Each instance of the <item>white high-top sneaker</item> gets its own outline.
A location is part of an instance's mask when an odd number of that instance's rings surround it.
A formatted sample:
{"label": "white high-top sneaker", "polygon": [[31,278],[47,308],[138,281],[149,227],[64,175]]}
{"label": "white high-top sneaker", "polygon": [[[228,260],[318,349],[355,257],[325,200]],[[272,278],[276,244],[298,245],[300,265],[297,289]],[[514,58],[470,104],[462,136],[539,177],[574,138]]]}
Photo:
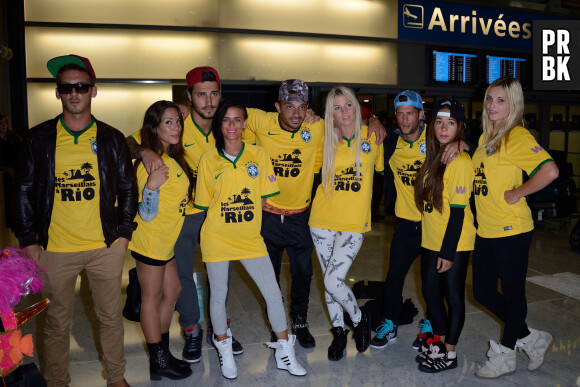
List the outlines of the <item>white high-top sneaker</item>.
{"label": "white high-top sneaker", "polygon": [[528,366],[528,370],[534,371],[540,368],[544,362],[547,354],[554,342],[554,338],[550,333],[543,331],[539,331],[529,327],[530,334],[524,338],[517,340],[516,345],[527,354],[530,360]]}
{"label": "white high-top sneaker", "polygon": [[487,353],[488,359],[484,366],[476,371],[476,376],[485,379],[494,379],[502,376],[514,374],[516,367],[516,353],[514,349],[510,349],[490,339],[490,348]]}
{"label": "white high-top sneaker", "polygon": [[225,339],[221,341],[217,341],[216,337],[217,336],[213,335],[212,340],[214,345],[217,349],[221,367],[222,375],[229,379],[235,379],[237,376],[237,370],[234,359],[233,355],[232,346],[232,337],[230,336]]}
{"label": "white high-top sneaker", "polygon": [[298,362],[296,358],[294,348],[296,337],[295,335],[288,335],[288,340],[278,339],[278,342],[267,342],[268,347],[276,349],[275,356],[278,369],[287,370],[291,374],[297,376],[303,376],[307,374],[307,372]]}

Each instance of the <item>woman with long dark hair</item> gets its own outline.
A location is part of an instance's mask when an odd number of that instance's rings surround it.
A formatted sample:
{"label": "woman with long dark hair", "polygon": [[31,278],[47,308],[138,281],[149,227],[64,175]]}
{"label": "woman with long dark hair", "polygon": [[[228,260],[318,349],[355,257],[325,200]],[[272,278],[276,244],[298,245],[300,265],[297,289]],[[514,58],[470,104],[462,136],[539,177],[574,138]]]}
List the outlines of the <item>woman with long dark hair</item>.
{"label": "woman with long dark hair", "polygon": [[269,347],[276,349],[275,356],[278,367],[298,376],[306,375],[306,371],[297,361],[294,350],[295,335],[288,335],[286,317],[281,294],[265,244],[260,233],[262,221],[262,208],[267,198],[279,193],[271,161],[263,147],[242,143],[242,132],[247,123],[247,109],[238,101],[223,101],[218,107],[212,123],[212,132],[215,137],[217,149],[208,151],[201,157],[198,169],[197,186],[195,206],[208,212],[201,230],[201,249],[211,287],[210,316],[213,327],[212,341],[218,352],[223,376],[229,379],[237,378],[237,369],[233,358],[232,337],[228,335],[226,304],[230,261],[239,261],[257,285],[267,305],[268,318],[278,342],[267,343]]}
{"label": "woman with long dark hair", "polygon": [[[492,82],[485,92],[482,118],[483,134],[472,160],[475,171],[474,191],[478,225],[473,258],[473,283],[475,299],[505,324],[500,344],[490,339],[490,348],[487,353],[488,361],[475,373],[479,378],[492,379],[514,373],[516,368],[516,346],[524,350],[530,360],[528,368],[531,372],[542,366],[554,339],[550,333],[529,328],[526,323],[527,305],[525,290],[529,251],[533,230],[533,220],[525,197],[540,190],[557,178],[559,172],[555,163],[523,125],[524,97],[519,81],[510,77],[503,77]],[[531,178],[523,183],[522,170]],[[497,289],[501,282],[501,294]]]}
{"label": "woman with long dark hair", "polygon": [[157,167],[151,166],[150,174],[139,160],[136,170],[140,193],[139,214],[136,218],[138,226],[129,245],[132,255],[135,259],[142,300],[140,316],[141,326],[148,346],[150,365],[150,379],[159,381],[163,375],[171,379],[182,379],[188,377],[192,372],[187,362],[174,358],[169,351],[169,330],[176,302],[181,290],[174,255],[174,246],[184,221],[185,209],[187,203],[193,200],[193,176],[190,168],[185,160],[182,142],[182,118],[180,109],[175,103],[167,101],[157,101],[147,109],[141,130],[142,145],[161,155],[164,165]]}
{"label": "woman with long dark hair", "polygon": [[382,145],[376,146],[375,135],[369,135],[368,127],[361,124],[361,115],[360,106],[353,91],[343,86],[337,86],[329,92],[326,103],[322,175],[322,183],[317,190],[313,201],[309,225],[324,279],[326,305],[331,319],[333,340],[328,350],[328,359],[335,361],[342,359],[346,347],[348,330],[344,329],[343,309],[348,313],[354,326],[354,335],[357,351],[362,352],[366,351],[370,343],[370,322],[368,312],[360,309],[350,288],[344,283],[349,269],[354,261],[364,239],[364,233],[371,230],[371,214],[370,207],[374,170],[382,174],[384,167]]}
{"label": "woman with long dark hair", "polygon": [[426,159],[416,178],[415,185],[415,204],[422,214],[421,270],[422,286],[422,293],[427,305],[433,330],[416,359],[419,364],[419,370],[430,373],[434,373],[457,367],[457,355],[455,349],[465,321],[465,285],[470,253],[473,249],[475,234],[474,219],[469,204],[474,175],[471,160],[468,154],[463,152],[447,165],[441,162],[447,145],[463,139],[465,122],[464,108],[458,101],[451,99],[443,99],[436,102],[428,131]]}

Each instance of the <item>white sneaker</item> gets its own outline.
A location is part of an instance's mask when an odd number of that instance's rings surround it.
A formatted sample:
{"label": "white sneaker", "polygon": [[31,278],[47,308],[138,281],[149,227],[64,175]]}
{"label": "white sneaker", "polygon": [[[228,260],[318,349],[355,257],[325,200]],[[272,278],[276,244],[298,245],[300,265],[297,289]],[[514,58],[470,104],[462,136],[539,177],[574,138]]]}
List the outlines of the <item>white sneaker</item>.
{"label": "white sneaker", "polygon": [[214,334],[212,340],[213,343],[218,352],[218,355],[220,362],[222,374],[225,377],[229,379],[235,379],[237,376],[237,370],[234,359],[232,349],[232,337],[230,336],[224,340],[218,342]]}
{"label": "white sneaker", "polygon": [[303,376],[307,374],[307,372],[298,362],[296,358],[294,348],[296,337],[295,335],[289,335],[287,340],[280,339],[276,342],[267,342],[268,347],[276,349],[275,356],[278,369],[287,370],[291,374],[297,376]]}
{"label": "white sneaker", "polygon": [[554,342],[554,338],[550,333],[543,331],[539,331],[529,327],[530,334],[524,338],[517,340],[516,345],[527,354],[530,360],[528,366],[528,370],[534,371],[540,368],[544,362],[547,354]]}
{"label": "white sneaker", "polygon": [[510,349],[490,339],[490,348],[487,353],[488,359],[484,366],[476,371],[475,376],[485,379],[494,379],[502,376],[514,374],[516,367],[516,353],[514,349]]}

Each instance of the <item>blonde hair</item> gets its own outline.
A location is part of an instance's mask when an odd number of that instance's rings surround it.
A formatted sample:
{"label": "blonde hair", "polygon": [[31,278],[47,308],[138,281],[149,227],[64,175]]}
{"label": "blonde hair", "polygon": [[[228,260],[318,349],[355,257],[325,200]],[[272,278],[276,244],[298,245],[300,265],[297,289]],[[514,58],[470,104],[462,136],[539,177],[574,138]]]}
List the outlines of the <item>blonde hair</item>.
{"label": "blonde hair", "polygon": [[[512,77],[501,77],[492,82],[486,90],[483,103],[482,124],[484,139],[483,145],[488,149],[488,156],[496,152],[499,154],[503,139],[506,146],[510,130],[517,125],[524,125],[524,121],[523,117],[524,111],[524,98],[522,88],[520,82],[516,79]],[[510,110],[508,116],[503,120],[496,122],[497,130],[494,134],[494,124],[490,119],[486,107],[486,101],[489,90],[494,87],[503,87],[509,104]]]}
{"label": "blonde hair", "polygon": [[[354,125],[355,135],[355,153],[354,157],[356,172],[356,177],[360,178],[361,150],[361,114],[360,105],[354,92],[349,88],[342,86],[337,86],[330,90],[326,100],[325,121],[325,134],[323,152],[322,181],[323,189],[327,197],[331,197],[334,189],[334,180],[335,176],[334,169],[335,160],[339,141],[339,125],[334,119],[333,113],[334,111],[334,101],[337,96],[343,95],[349,99],[355,108],[356,113]],[[351,153],[353,148],[351,146]]]}

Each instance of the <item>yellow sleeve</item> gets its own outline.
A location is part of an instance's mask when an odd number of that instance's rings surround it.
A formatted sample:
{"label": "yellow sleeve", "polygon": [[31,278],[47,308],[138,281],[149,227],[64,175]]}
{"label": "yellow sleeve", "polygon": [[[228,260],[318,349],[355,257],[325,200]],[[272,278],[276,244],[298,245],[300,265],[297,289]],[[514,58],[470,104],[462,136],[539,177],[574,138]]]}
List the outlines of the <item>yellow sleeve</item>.
{"label": "yellow sleeve", "polygon": [[381,143],[378,147],[377,151],[377,155],[375,161],[375,171],[379,173],[384,173],[384,150],[383,143]]}
{"label": "yellow sleeve", "polygon": [[273,169],[272,163],[265,149],[258,147],[261,154],[261,164],[265,166],[264,171],[261,175],[260,187],[261,189],[261,197],[262,199],[274,196],[280,193],[277,181]]}
{"label": "yellow sleeve", "polygon": [[139,161],[138,164],[136,171],[137,180],[138,184],[139,196],[138,202],[140,203],[142,202],[143,190],[147,182],[148,176],[149,176],[142,162]]}
{"label": "yellow sleeve", "polygon": [[471,195],[471,188],[473,184],[474,175],[473,166],[471,160],[467,154],[464,152],[448,166],[449,170],[449,177],[446,188],[449,196],[449,203],[450,207],[456,207],[465,208],[469,203],[469,199]]}
{"label": "yellow sleeve", "polygon": [[321,133],[320,140],[317,146],[315,155],[314,164],[314,173],[317,174],[319,173],[323,163],[323,157],[324,137],[325,131],[324,120],[320,119],[319,123],[321,126],[321,130],[320,128]]}
{"label": "yellow sleeve", "polygon": [[508,160],[518,167],[526,172],[530,177],[546,162],[552,160],[551,156],[538,144],[534,137],[530,134],[528,130],[518,125],[517,127],[513,128],[508,140],[506,149]]}
{"label": "yellow sleeve", "polygon": [[194,206],[200,209],[207,210],[212,202],[213,196],[213,192],[211,191],[210,182],[207,180],[211,177],[211,173],[209,167],[210,151],[201,156],[200,162],[198,167],[197,178],[196,192],[195,197],[195,202]]}
{"label": "yellow sleeve", "polygon": [[136,131],[129,136],[131,138],[136,142],[138,143],[136,144],[141,144],[141,131],[140,129]]}
{"label": "yellow sleeve", "polygon": [[259,109],[251,108],[247,108],[248,116],[247,125],[242,134],[242,140],[246,143],[252,144],[256,144],[256,133],[259,128],[261,123],[266,116],[266,112]]}

